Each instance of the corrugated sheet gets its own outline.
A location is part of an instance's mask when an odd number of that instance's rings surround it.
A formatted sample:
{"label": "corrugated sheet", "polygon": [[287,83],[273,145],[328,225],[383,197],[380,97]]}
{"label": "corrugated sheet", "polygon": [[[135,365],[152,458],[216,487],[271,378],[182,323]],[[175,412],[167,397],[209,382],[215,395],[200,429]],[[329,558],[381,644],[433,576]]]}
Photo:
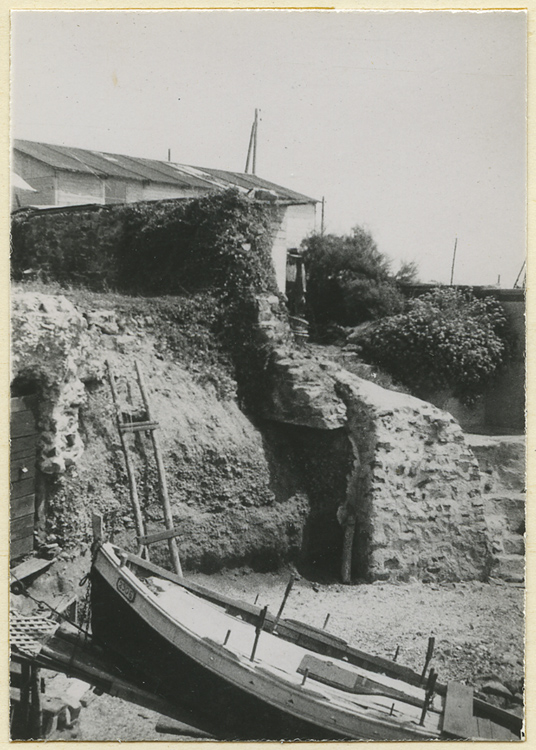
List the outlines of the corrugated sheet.
{"label": "corrugated sheet", "polygon": [[185,189],[204,190],[226,187],[236,187],[247,191],[258,188],[275,192],[278,198],[293,202],[304,203],[314,203],[314,199],[262,179],[255,175],[232,172],[222,170],[199,168],[168,162],[48,144],[16,139],[13,144],[15,149],[48,165],[54,169],[94,175],[100,178],[110,177],[134,181],[175,185]]}
{"label": "corrugated sheet", "polygon": [[207,168],[204,171],[213,176],[249,190],[257,188],[276,192],[279,197],[292,201],[302,203],[318,202],[316,200],[304,195],[278,185],[251,174],[239,173]]}

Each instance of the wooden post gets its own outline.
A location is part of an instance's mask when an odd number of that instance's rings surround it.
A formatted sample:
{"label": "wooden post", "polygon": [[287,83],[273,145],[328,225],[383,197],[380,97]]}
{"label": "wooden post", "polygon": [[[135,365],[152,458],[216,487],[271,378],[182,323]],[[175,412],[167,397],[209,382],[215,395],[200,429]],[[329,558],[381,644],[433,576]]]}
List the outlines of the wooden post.
{"label": "wooden post", "polygon": [[20,715],[20,733],[24,735],[18,739],[31,739],[30,717],[31,713],[31,667],[28,661],[22,659],[21,666],[20,703],[19,705]]}
{"label": "wooden post", "polygon": [[295,576],[291,575],[285,591],[283,599],[276,617],[274,623],[272,630],[275,630],[278,624],[282,614],[285,605],[292,588],[295,580]]}
{"label": "wooden post", "polygon": [[41,679],[40,669],[36,665],[31,665],[30,669],[31,679],[30,692],[31,690],[30,716],[29,714],[30,724],[30,739],[42,739],[42,718],[41,695],[40,687]]}
{"label": "wooden post", "polygon": [[263,629],[267,613],[268,608],[266,604],[259,616],[257,624],[255,630],[255,637],[252,652],[250,657],[250,661],[253,661],[255,656],[260,635]]}
{"label": "wooden post", "polygon": [[[130,492],[131,502],[133,510],[137,534],[138,537],[145,536],[145,529],[136,483],[134,471],[124,434],[121,428],[122,422],[121,417],[121,413],[115,386],[115,375],[111,363],[107,361],[107,367],[112,396],[116,412],[116,420],[124,456]],[[143,552],[148,559],[149,556],[148,549],[141,544],[137,552],[141,557]]]}
{"label": "wooden post", "polygon": [[435,644],[435,638],[433,636],[429,638],[426,656],[424,666],[421,675],[420,681],[423,682],[428,666],[432,658]]}
{"label": "wooden post", "polygon": [[347,584],[351,583],[352,553],[354,534],[355,536],[355,517],[351,516],[345,523],[343,544],[342,563],[341,576],[343,584]]}
{"label": "wooden post", "polygon": [[94,542],[100,542],[103,537],[103,518],[101,514],[97,513],[92,513],[92,529]]}
{"label": "wooden post", "polygon": [[[166,529],[173,530],[173,520],[170,502],[169,500],[167,484],[160,446],[156,430],[150,430],[155,456],[159,480],[160,494],[164,515]],[[174,571],[181,576],[183,576],[176,537],[171,537],[167,540]],[[139,386],[148,421],[151,421],[150,407],[144,381],[141,372],[138,361],[135,364]]]}
{"label": "wooden post", "polygon": [[426,689],[425,697],[420,718],[419,725],[423,725],[434,692],[437,679],[437,672],[436,674],[433,669],[431,669]]}

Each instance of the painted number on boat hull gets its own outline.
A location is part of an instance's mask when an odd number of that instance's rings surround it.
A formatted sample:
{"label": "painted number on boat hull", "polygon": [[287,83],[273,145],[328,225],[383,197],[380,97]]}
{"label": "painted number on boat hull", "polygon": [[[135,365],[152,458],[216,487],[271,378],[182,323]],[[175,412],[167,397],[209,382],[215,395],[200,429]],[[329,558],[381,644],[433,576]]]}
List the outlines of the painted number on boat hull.
{"label": "painted number on boat hull", "polygon": [[121,578],[119,578],[116,585],[117,589],[128,602],[133,603],[136,595],[134,589],[127,583]]}

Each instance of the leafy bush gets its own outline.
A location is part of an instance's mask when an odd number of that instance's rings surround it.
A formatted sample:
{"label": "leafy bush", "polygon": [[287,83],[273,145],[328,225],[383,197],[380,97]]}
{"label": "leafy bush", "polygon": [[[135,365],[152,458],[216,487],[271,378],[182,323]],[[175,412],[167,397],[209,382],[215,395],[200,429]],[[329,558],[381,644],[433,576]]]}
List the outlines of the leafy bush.
{"label": "leafy bush", "polygon": [[354,326],[366,321],[397,313],[403,310],[404,299],[390,271],[390,262],[378,249],[370,233],[360,227],[355,227],[350,235],[313,235],[304,242],[308,287],[308,303],[311,322],[321,327],[333,323],[345,326]]}
{"label": "leafy bush", "polygon": [[508,337],[506,317],[500,303],[492,298],[478,299],[471,293],[453,288],[439,288],[418,298],[409,301],[406,312],[380,320],[362,342],[364,356],[371,362],[379,366],[418,395],[425,397],[439,390],[448,389],[464,403],[470,405],[494,376],[508,356]]}

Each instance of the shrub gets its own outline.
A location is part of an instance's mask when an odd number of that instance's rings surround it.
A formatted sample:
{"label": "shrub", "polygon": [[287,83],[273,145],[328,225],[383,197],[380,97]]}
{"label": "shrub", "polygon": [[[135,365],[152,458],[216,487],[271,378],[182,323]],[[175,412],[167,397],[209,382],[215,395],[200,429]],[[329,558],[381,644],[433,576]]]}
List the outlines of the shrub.
{"label": "shrub", "polygon": [[308,285],[308,303],[311,322],[321,327],[333,323],[345,326],[355,326],[363,322],[399,312],[403,309],[404,300],[390,272],[390,262],[378,249],[370,233],[359,227],[355,227],[350,235],[341,236],[316,234],[307,239],[304,243]]}
{"label": "shrub", "polygon": [[465,404],[470,405],[490,381],[508,356],[508,338],[506,317],[500,303],[492,298],[478,299],[471,293],[453,288],[440,288],[408,302],[406,312],[380,320],[362,342],[364,355],[371,362],[379,366],[418,395],[425,397],[439,390],[448,389]]}

